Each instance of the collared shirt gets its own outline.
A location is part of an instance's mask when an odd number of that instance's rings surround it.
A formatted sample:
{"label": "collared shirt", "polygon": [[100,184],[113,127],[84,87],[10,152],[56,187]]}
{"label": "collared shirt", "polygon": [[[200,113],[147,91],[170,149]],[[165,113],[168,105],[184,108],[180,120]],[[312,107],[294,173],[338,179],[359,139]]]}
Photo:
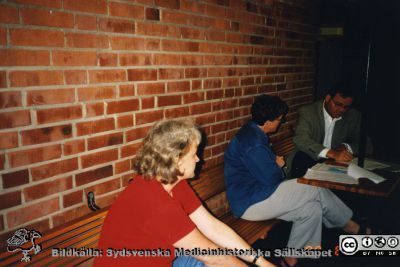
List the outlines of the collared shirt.
{"label": "collared shirt", "polygon": [[[326,110],[325,107],[325,101],[324,101],[322,106],[324,118],[325,130],[325,134],[323,144],[326,147],[319,153],[319,157],[323,158],[327,158],[327,156],[326,155],[331,148],[332,137],[333,135],[334,129],[336,122],[342,119],[342,117],[336,118],[332,118]],[[348,151],[352,153],[351,147],[347,144],[343,143]]]}

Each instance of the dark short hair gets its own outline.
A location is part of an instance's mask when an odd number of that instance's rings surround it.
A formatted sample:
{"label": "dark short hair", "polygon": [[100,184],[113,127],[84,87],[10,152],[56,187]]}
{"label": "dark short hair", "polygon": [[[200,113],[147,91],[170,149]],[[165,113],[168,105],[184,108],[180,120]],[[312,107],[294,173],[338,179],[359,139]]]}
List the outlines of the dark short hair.
{"label": "dark short hair", "polygon": [[338,94],[344,98],[353,98],[354,100],[355,95],[354,91],[349,88],[349,86],[342,82],[336,82],[338,83],[334,83],[330,89],[328,90],[327,95],[329,95],[332,97],[333,97],[337,94]]}
{"label": "dark short hair", "polygon": [[272,121],[282,115],[284,117],[288,111],[288,107],[286,103],[277,96],[272,96],[264,94],[257,97],[251,107],[252,121],[261,126],[267,121]]}

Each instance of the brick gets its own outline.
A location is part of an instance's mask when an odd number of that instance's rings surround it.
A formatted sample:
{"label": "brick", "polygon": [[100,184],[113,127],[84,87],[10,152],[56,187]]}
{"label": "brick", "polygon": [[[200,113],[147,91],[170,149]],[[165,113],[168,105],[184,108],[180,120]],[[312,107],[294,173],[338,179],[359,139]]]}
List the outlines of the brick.
{"label": "brick", "polygon": [[132,37],[112,37],[110,38],[111,48],[114,50],[144,50],[145,46],[145,40],[144,38]]}
{"label": "brick", "polygon": [[88,81],[87,76],[87,71],[85,70],[65,70],[64,73],[66,84],[87,84]]}
{"label": "brick", "polygon": [[84,172],[80,173],[75,176],[75,181],[77,186],[79,186],[96,181],[97,181],[104,178],[109,177],[113,175],[113,169],[112,165],[107,165],[109,166],[102,167],[97,169]]}
{"label": "brick", "polygon": [[160,19],[160,14],[159,9],[153,8],[146,8],[145,13],[145,18],[146,20],[150,20],[159,21]]}
{"label": "brick", "polygon": [[125,161],[116,162],[115,165],[115,174],[118,174],[130,171],[131,169],[131,160],[123,160]]}
{"label": "brick", "polygon": [[107,12],[107,4],[106,0],[87,0],[83,2],[74,0],[64,0],[64,8],[67,9],[84,12],[99,14],[106,14]]}
{"label": "brick", "polygon": [[52,177],[61,174],[70,172],[78,169],[78,162],[77,158],[72,158],[70,159],[64,160],[47,164],[32,168],[31,171],[32,181],[36,181]]}
{"label": "brick", "polygon": [[85,155],[81,157],[82,167],[85,168],[113,161],[118,159],[118,149],[113,149],[105,151],[99,152],[98,152],[87,155]]}
{"label": "brick", "polygon": [[113,130],[115,129],[114,118],[105,118],[107,119],[102,119],[100,120],[83,122],[81,123],[77,123],[76,127],[77,129],[77,135],[79,136],[92,134],[107,131]]}
{"label": "brick", "polygon": [[132,127],[133,125],[133,116],[131,115],[125,115],[127,116],[122,116],[117,118],[117,128],[119,129],[123,128]]}
{"label": "brick", "polygon": [[67,43],[67,47],[84,48],[107,48],[109,47],[109,43],[108,36],[104,35],[83,34],[71,33],[67,33],[66,36]]}
{"label": "brick", "polygon": [[167,118],[178,118],[182,117],[189,116],[189,107],[177,107],[179,108],[174,108],[166,109],[164,112],[164,117]]}
{"label": "brick", "polygon": [[28,4],[42,6],[50,7],[55,8],[61,8],[62,6],[62,0],[12,0],[12,2],[14,2],[24,4]]}
{"label": "brick", "polygon": [[117,190],[120,188],[121,188],[121,182],[119,178],[102,183],[96,184],[96,185],[85,188],[85,194],[89,193],[87,192],[92,192],[97,196],[110,192]]}
{"label": "brick", "polygon": [[50,62],[49,52],[45,51],[25,50],[7,49],[3,49],[5,50],[0,50],[0,66],[49,66]]}
{"label": "brick", "polygon": [[62,140],[63,139],[72,138],[72,124],[67,125],[54,126],[50,127],[38,128],[31,130],[21,131],[22,143],[24,145],[30,145],[43,143]]}
{"label": "brick", "polygon": [[157,70],[151,69],[129,69],[128,72],[128,80],[131,81],[144,81],[157,80]]}
{"label": "brick", "polygon": [[90,101],[95,100],[112,99],[116,98],[116,88],[113,86],[109,86],[105,87],[99,87],[79,88],[78,91],[78,97],[79,101]]}
{"label": "brick", "polygon": [[79,190],[79,191],[74,192],[63,195],[63,207],[66,208],[83,202],[83,190]]}
{"label": "brick", "polygon": [[147,83],[143,84],[138,84],[137,87],[137,94],[140,95],[148,95],[159,94],[163,94],[166,92],[165,89],[165,84],[163,83]]}
{"label": "brick", "polygon": [[22,106],[21,92],[19,91],[9,91],[5,92],[0,92],[0,109],[5,108],[18,107]]}
{"label": "brick", "polygon": [[126,77],[126,71],[124,70],[96,70],[92,71],[89,71],[89,79],[90,83],[106,83],[123,82],[127,80]]}
{"label": "brick", "polygon": [[97,56],[98,65],[102,67],[107,66],[117,66],[118,62],[118,57],[116,53],[99,53]]}
{"label": "brick", "polygon": [[180,105],[181,103],[181,95],[169,95],[167,96],[159,96],[158,99],[158,107],[161,107],[175,105]]}
{"label": "brick", "polygon": [[158,39],[145,39],[145,49],[148,50],[153,51],[158,50],[156,51],[160,50],[160,40]]}
{"label": "brick", "polygon": [[27,9],[22,9],[20,12],[22,19],[23,23],[27,25],[33,25],[53,27],[66,28],[72,28],[74,25],[74,18],[73,14],[63,12],[59,12],[52,10]]}
{"label": "brick", "polygon": [[18,133],[16,132],[2,132],[4,133],[0,133],[0,150],[3,149],[8,149],[18,147]]}
{"label": "brick", "polygon": [[19,191],[13,191],[15,192],[3,193],[5,194],[0,194],[0,210],[2,210],[20,205],[21,205],[21,192]]}
{"label": "brick", "polygon": [[9,188],[18,186],[23,185],[29,183],[29,173],[28,169],[24,169],[19,171],[7,173],[2,175],[3,183],[3,188]]}
{"label": "brick", "polygon": [[[207,69],[205,68],[188,68],[190,69],[185,69],[184,76],[185,74],[185,78],[192,78],[207,77]],[[201,83],[200,84],[201,86]]]}
{"label": "brick", "polygon": [[64,47],[64,33],[60,31],[39,30],[27,29],[10,29],[10,41],[12,45],[31,46],[59,47]]}
{"label": "brick", "polygon": [[[191,28],[187,27],[182,27],[181,30],[182,34],[182,38],[186,39],[190,39],[209,40],[211,39],[207,36],[206,37],[205,31]],[[222,33],[218,34],[223,37],[224,35],[223,33],[221,34]],[[223,42],[225,38],[219,38],[222,39]],[[189,17],[188,19],[190,19]]]}
{"label": "brick", "polygon": [[150,126],[148,126],[146,127],[136,128],[126,132],[126,137],[125,135],[126,142],[129,142],[144,138],[147,134],[150,128]]}
{"label": "brick", "polygon": [[89,138],[87,142],[88,142],[88,150],[91,150],[109,146],[113,146],[118,144],[122,144],[123,140],[123,136],[122,132],[118,132],[120,133],[115,133]]}
{"label": "brick", "polygon": [[70,209],[52,216],[51,219],[53,223],[53,227],[55,227],[59,226],[76,219],[86,215],[92,212],[85,203],[73,209]]}
{"label": "brick", "polygon": [[4,154],[0,154],[0,170],[4,170],[5,166],[5,155]]}
{"label": "brick", "polygon": [[162,17],[162,21],[165,23],[172,23],[186,25],[190,16],[189,16],[186,14],[181,13],[174,11],[167,10],[163,10]]}
{"label": "brick", "polygon": [[171,82],[167,83],[167,93],[185,92],[186,90],[186,92],[190,91],[190,82],[188,81],[182,81],[178,82]]}
{"label": "brick", "polygon": [[51,145],[49,146],[36,148],[32,149],[22,150],[14,152],[11,152],[8,154],[10,167],[12,168],[31,164],[50,160],[60,158],[61,154],[61,145]]}
{"label": "brick", "polygon": [[18,111],[6,112],[0,113],[0,129],[12,128],[26,126],[31,124],[30,115],[30,114],[29,110],[22,110]]}
{"label": "brick", "polygon": [[111,205],[115,202],[120,193],[121,192],[114,192],[116,193],[112,193],[105,196],[99,197],[97,201],[98,205],[102,206],[103,207],[107,207]]}
{"label": "brick", "polygon": [[111,2],[110,4],[109,2],[109,14],[113,16],[124,17],[126,17],[132,19],[144,19],[144,7],[127,4]]}
{"label": "brick", "polygon": [[199,102],[204,101],[204,92],[196,92],[192,93],[183,95],[183,103],[186,104],[195,102]]}
{"label": "brick", "polygon": [[190,109],[190,114],[193,115],[200,114],[204,114],[210,112],[211,112],[211,104],[209,103],[202,103],[204,104],[199,104],[191,106]]}
{"label": "brick", "polygon": [[60,108],[45,109],[41,110],[37,110],[37,120],[39,124],[41,124],[60,121],[72,120],[82,118],[82,107],[79,105],[75,105],[77,106],[72,106]]}
{"label": "brick", "polygon": [[6,45],[7,43],[7,30],[5,28],[1,28],[0,26],[0,45]]}
{"label": "brick", "polygon": [[71,103],[75,101],[75,94],[74,89],[52,89],[48,90],[41,90],[27,91],[27,104],[28,106],[39,105],[58,104],[65,103]]}
{"label": "brick", "polygon": [[137,99],[132,99],[128,100],[125,100],[109,102],[107,106],[107,114],[111,114],[127,112],[139,110],[139,100]]}
{"label": "brick", "polygon": [[119,96],[122,97],[135,96],[135,86],[132,84],[128,84],[130,85],[120,85],[119,88]]}
{"label": "brick", "polygon": [[63,73],[60,71],[11,71],[10,76],[11,87],[19,87],[38,86],[55,85],[59,85],[63,84]]}
{"label": "brick", "polygon": [[120,54],[119,55],[119,61],[121,66],[145,66],[152,65],[152,63],[151,54],[137,53],[122,53]]}
{"label": "brick", "polygon": [[99,19],[99,29],[100,31],[117,33],[134,34],[135,32],[135,23],[131,21],[127,20],[122,20],[112,19],[106,18],[108,19]]}
{"label": "brick", "polygon": [[180,65],[181,63],[181,55],[162,54],[155,54],[154,57],[154,65]]}
{"label": "brick", "polygon": [[141,22],[137,22],[137,30],[136,34],[141,35],[151,36],[158,37],[173,37],[180,38],[180,30],[178,36],[178,29],[177,27],[173,27],[169,25],[160,24],[156,23]]}
{"label": "brick", "polygon": [[124,146],[121,147],[121,158],[123,158],[133,156],[135,155],[142,144],[143,143],[134,143],[136,144],[132,144]]}
{"label": "brick", "polygon": [[203,65],[203,56],[193,55],[182,55],[182,64],[185,65]]}
{"label": "brick", "polygon": [[184,69],[159,69],[159,78],[160,80],[167,79],[182,79],[184,76]]}
{"label": "brick", "polygon": [[72,188],[72,177],[70,176],[71,177],[62,178],[52,181],[46,182],[36,185],[25,188],[23,190],[24,197],[26,202],[27,202],[48,196],[68,190]]}
{"label": "brick", "polygon": [[95,16],[90,16],[76,15],[75,20],[75,24],[76,28],[84,30],[96,30],[97,28],[97,21]]}
{"label": "brick", "polygon": [[145,98],[141,98],[141,108],[142,110],[147,109],[151,109],[155,107],[155,97],[149,97]]}
{"label": "brick", "polygon": [[180,7],[180,1],[178,0],[155,0],[155,5],[157,6],[166,7],[164,8],[179,9]]}
{"label": "brick", "polygon": [[66,142],[63,144],[63,153],[66,157],[67,156],[83,152],[85,151],[85,140],[83,139],[79,140],[75,140]]}
{"label": "brick", "polygon": [[135,114],[136,120],[136,125],[144,124],[154,122],[162,119],[163,117],[163,110],[158,110],[154,111],[151,111],[147,112],[137,113]]}
{"label": "brick", "polygon": [[22,208],[10,211],[11,212],[6,213],[7,222],[10,229],[17,226],[28,222],[33,220],[50,214],[59,210],[59,201],[58,197],[52,199],[46,200],[32,205],[26,206]]}
{"label": "brick", "polygon": [[106,114],[104,113],[105,111],[104,104],[103,102],[100,102],[96,103],[89,103],[85,104],[86,112],[86,117],[93,117],[100,116]]}
{"label": "brick", "polygon": [[56,66],[97,66],[97,56],[96,52],[81,52],[61,51],[53,51],[52,54],[53,65]]}
{"label": "brick", "polygon": [[0,23],[5,23],[14,24],[19,23],[19,18],[18,9],[14,7],[9,6],[4,4],[0,4]]}

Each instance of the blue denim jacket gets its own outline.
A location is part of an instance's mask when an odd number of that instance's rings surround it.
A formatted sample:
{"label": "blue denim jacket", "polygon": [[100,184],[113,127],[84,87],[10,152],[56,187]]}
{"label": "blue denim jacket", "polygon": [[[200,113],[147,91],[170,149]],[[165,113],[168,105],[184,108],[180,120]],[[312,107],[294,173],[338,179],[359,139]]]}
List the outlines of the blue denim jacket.
{"label": "blue denim jacket", "polygon": [[227,196],[233,214],[237,217],[241,217],[248,207],[258,202],[265,200],[273,193],[284,178],[283,172],[276,163],[276,156],[270,148],[268,136],[253,121],[250,121],[242,127],[230,142],[225,152],[224,159],[224,172]]}

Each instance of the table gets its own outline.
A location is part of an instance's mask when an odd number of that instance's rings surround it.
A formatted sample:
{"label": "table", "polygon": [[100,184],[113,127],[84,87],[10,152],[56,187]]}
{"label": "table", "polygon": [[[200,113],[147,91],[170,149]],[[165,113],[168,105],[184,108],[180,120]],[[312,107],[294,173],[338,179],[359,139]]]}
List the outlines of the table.
{"label": "table", "polygon": [[297,182],[299,183],[311,185],[321,187],[351,192],[372,196],[389,197],[390,195],[398,185],[400,182],[400,173],[390,172],[383,169],[381,170],[374,170],[375,174],[376,173],[387,179],[387,180],[381,183],[376,184],[369,180],[364,178],[359,178],[359,184],[355,185],[351,184],[346,184],[328,181],[316,180],[304,178],[297,178]]}

